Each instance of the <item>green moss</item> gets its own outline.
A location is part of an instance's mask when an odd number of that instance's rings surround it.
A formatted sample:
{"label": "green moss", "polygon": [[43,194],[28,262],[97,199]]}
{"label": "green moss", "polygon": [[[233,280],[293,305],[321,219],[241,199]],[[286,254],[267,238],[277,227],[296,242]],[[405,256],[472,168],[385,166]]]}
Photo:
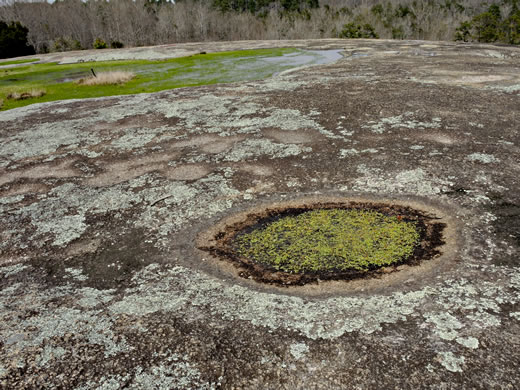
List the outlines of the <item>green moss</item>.
{"label": "green moss", "polygon": [[282,217],[252,230],[236,236],[233,244],[238,254],[253,261],[270,266],[277,270],[293,273],[314,272],[347,271],[351,270],[362,271],[397,263],[411,256],[419,240],[419,235],[415,223],[407,222],[396,216],[387,216],[376,211],[352,209],[320,209]]}
{"label": "green moss", "polygon": [[[140,93],[148,93],[182,87],[261,79],[280,71],[294,67],[288,60],[277,63],[268,59],[300,51],[295,49],[257,49],[203,54],[166,60],[153,61],[145,60],[88,62],[62,65],[54,63],[24,65],[14,68],[0,69],[0,99],[5,97],[14,90],[27,89],[44,89],[48,92],[43,98],[16,101],[5,101],[3,110],[10,109],[34,103],[70,99],[78,99]],[[91,75],[91,67],[97,72],[118,70],[135,72],[136,76],[133,80],[123,85],[83,86],[79,87],[74,81]]]}

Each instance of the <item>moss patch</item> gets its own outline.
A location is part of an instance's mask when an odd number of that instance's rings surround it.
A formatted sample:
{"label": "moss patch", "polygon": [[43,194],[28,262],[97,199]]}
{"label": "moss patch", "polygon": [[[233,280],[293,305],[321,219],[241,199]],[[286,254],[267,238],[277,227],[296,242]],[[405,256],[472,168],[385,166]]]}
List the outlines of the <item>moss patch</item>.
{"label": "moss patch", "polygon": [[355,209],[321,209],[304,212],[296,215],[286,215],[258,226],[247,232],[237,235],[234,244],[237,254],[280,271],[294,273],[310,272],[358,270],[368,270],[397,263],[412,255],[420,237],[415,223],[403,220],[401,216],[388,216],[376,211]]}

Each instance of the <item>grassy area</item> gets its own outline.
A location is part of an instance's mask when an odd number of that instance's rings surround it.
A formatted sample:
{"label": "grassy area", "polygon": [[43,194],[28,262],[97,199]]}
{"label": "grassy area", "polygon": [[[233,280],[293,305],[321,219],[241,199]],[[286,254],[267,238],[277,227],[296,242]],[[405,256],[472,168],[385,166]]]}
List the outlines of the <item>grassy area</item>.
{"label": "grassy area", "polygon": [[[56,63],[44,64],[35,64],[0,70],[0,99],[4,100],[2,111],[38,102],[45,102],[68,99],[75,99],[152,92],[182,87],[250,80],[266,78],[276,72],[295,67],[283,56],[299,51],[294,49],[261,49],[203,54],[169,60],[151,61],[142,60],[90,62],[60,65]],[[91,67],[97,73],[113,71],[132,72],[137,76],[124,84],[106,85],[78,85],[77,80],[91,76]],[[19,100],[6,99],[8,95],[21,90],[44,89],[47,93],[42,97]]]}
{"label": "grassy area", "polygon": [[419,235],[415,223],[402,220],[398,217],[385,215],[371,210],[320,209],[306,212],[296,215],[284,216],[251,231],[240,234],[235,238],[234,245],[239,255],[282,271],[291,273],[345,271],[352,270],[363,271],[397,263],[409,257],[418,243]]}
{"label": "grassy area", "polygon": [[0,66],[9,65],[21,64],[39,61],[39,59],[37,58],[34,58],[30,59],[17,60],[5,61],[0,61]]}

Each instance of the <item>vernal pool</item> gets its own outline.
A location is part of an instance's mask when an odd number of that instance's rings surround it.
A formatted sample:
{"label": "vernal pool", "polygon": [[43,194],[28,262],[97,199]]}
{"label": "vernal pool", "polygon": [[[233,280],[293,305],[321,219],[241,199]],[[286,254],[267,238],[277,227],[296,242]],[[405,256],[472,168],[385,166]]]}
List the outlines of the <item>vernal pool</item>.
{"label": "vernal pool", "polygon": [[[153,79],[145,84],[149,86],[158,85],[169,85],[173,88],[180,86],[190,86],[256,80],[266,78],[286,70],[304,66],[323,64],[334,62],[342,57],[339,50],[318,50],[308,51],[288,49],[249,50],[238,52],[203,54],[164,62],[142,65],[137,68],[130,67],[123,70],[129,70],[144,76],[154,75]],[[165,79],[164,74],[170,76]]]}
{"label": "vernal pool", "polygon": [[[186,57],[163,60],[134,60],[87,62],[70,64],[47,63],[23,64],[13,67],[0,68],[0,99],[4,99],[2,110],[9,109],[34,103],[68,99],[74,99],[151,92],[183,87],[263,79],[286,70],[304,66],[323,64],[334,62],[342,57],[339,50],[302,50],[286,48],[282,49],[269,49],[247,50],[201,54]],[[122,85],[80,86],[75,83],[78,79],[91,76],[92,68],[96,73],[108,71],[131,71],[137,75],[134,79]],[[31,88],[45,89],[46,94],[41,97],[22,100],[10,100],[6,97],[13,91],[19,92]]]}

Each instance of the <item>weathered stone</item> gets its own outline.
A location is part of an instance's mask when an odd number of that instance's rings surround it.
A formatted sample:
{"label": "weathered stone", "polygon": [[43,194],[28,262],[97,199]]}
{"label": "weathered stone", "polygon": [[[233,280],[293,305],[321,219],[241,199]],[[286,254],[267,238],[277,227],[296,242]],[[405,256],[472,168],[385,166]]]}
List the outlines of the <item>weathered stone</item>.
{"label": "weathered stone", "polygon": [[[7,388],[67,387],[79,389],[102,388],[348,388],[514,388],[520,382],[518,344],[520,328],[520,249],[519,121],[520,48],[432,42],[320,40],[214,44],[213,50],[281,46],[343,49],[345,57],[336,63],[295,70],[261,81],[180,89],[151,94],[37,104],[0,113],[0,386]],[[376,279],[323,282],[301,289],[262,285],[240,277],[194,247],[197,235],[230,215],[260,205],[313,195],[414,203],[440,211],[454,221],[446,232],[449,251],[419,266],[399,268]],[[116,51],[127,58],[165,58],[208,49],[207,44],[188,44]],[[43,55],[44,60],[71,62],[115,53],[84,52]]]}

